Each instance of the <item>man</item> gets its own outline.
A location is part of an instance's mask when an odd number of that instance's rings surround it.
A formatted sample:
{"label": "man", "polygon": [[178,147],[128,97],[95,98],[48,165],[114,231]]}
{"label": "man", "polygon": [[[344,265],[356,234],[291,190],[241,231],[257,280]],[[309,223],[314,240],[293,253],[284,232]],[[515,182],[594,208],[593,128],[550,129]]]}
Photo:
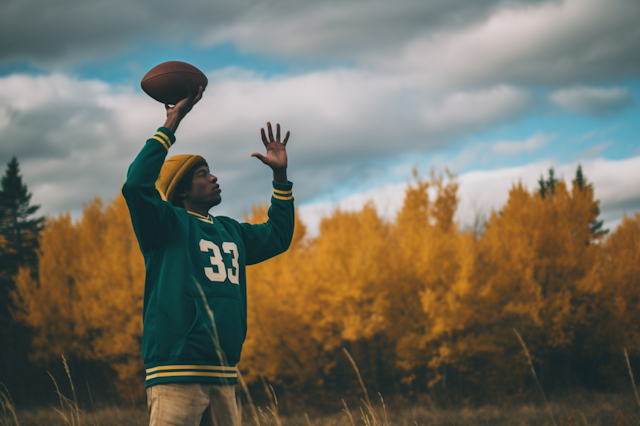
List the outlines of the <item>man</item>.
{"label": "man", "polygon": [[201,86],[196,94],[192,93],[173,107],[167,106],[167,120],[148,141],[130,167],[122,191],[128,204],[133,225],[146,265],[143,317],[142,353],[147,375],[146,385],[151,425],[235,425],[237,421],[234,386],[237,382],[237,365],[246,333],[247,300],[246,296],[245,265],[255,264],[286,251],[291,241],[294,224],[292,185],[286,178],[287,156],[285,147],[289,137],[288,131],[281,144],[279,124],[274,139],[271,124],[267,122],[269,140],[261,128],[262,140],[267,150],[266,156],[256,153],[251,154],[272,168],[274,192],[267,222],[259,225],[240,223],[226,217],[211,217],[208,210],[221,202],[221,191],[216,178],[209,171],[206,161],[198,155],[178,155],[164,161],[169,149],[175,142],[174,133],[183,118],[201,98],[203,91]]}

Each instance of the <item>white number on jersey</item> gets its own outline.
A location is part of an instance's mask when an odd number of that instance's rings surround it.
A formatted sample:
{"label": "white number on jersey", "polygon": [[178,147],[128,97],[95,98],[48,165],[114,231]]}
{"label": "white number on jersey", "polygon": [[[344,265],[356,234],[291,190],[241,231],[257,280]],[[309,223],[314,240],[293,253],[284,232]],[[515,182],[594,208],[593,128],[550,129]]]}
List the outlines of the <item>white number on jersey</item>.
{"label": "white number on jersey", "polygon": [[232,267],[235,268],[235,274],[233,273],[233,269],[231,268],[228,269],[228,277],[231,283],[235,284],[239,284],[239,273],[238,254],[238,250],[236,244],[232,242],[224,242],[222,246],[224,253],[233,253],[232,263]]}
{"label": "white number on jersey", "polygon": [[[239,273],[238,252],[236,244],[231,242],[224,242],[222,246],[224,253],[232,253],[232,268],[226,269],[224,263],[222,255],[218,246],[212,242],[207,240],[201,239],[199,245],[201,252],[207,252],[211,251],[214,255],[209,258],[212,267],[204,267],[205,274],[210,281],[217,282],[224,282],[228,277],[230,282],[234,284],[239,284]],[[214,272],[214,266],[216,270]]]}

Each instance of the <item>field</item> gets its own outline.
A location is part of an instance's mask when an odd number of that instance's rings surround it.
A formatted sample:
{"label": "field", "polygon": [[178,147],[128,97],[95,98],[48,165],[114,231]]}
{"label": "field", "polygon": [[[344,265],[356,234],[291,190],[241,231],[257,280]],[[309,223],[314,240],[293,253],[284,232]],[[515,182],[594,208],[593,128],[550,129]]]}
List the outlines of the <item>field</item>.
{"label": "field", "polygon": [[[638,406],[633,395],[578,392],[564,395],[550,402],[550,409],[553,414],[553,421],[545,404],[529,404],[509,405],[498,408],[494,406],[475,407],[441,408],[428,403],[409,405],[400,401],[395,401],[384,405],[378,398],[378,403],[373,402],[373,410],[367,409],[365,403],[332,413],[321,413],[311,408],[294,407],[290,412],[283,412],[277,417],[277,406],[256,406],[260,426],[325,426],[380,426],[395,425],[399,426],[458,425],[481,426],[524,425],[552,425],[563,426],[640,425]],[[85,425],[108,426],[112,425],[133,426],[146,425],[149,420],[144,406],[129,406],[82,410],[72,413],[68,410],[61,412],[57,406],[33,411],[18,411],[15,417],[5,410],[4,417],[0,417],[0,424],[6,426],[18,424],[22,426],[69,425]],[[241,403],[241,425],[257,425],[250,408]]]}

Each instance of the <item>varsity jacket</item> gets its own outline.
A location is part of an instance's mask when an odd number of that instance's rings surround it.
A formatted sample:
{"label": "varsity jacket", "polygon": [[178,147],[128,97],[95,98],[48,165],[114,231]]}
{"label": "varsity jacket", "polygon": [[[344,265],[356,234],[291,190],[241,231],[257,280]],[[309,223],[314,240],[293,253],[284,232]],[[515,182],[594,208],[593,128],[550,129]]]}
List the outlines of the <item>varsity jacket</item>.
{"label": "varsity jacket", "polygon": [[133,225],[146,265],[143,312],[142,356],[146,370],[146,387],[161,383],[180,382],[202,382],[228,384],[237,384],[237,366],[247,329],[247,306],[245,266],[260,262],[286,251],[291,242],[294,226],[294,209],[291,183],[283,184],[273,183],[274,191],[266,223],[256,225],[238,222],[228,217],[205,217],[175,206],[163,200],[155,184],[169,148],[175,141],[175,137],[169,129],[162,127],[149,139],[130,167],[122,191],[128,205]]}

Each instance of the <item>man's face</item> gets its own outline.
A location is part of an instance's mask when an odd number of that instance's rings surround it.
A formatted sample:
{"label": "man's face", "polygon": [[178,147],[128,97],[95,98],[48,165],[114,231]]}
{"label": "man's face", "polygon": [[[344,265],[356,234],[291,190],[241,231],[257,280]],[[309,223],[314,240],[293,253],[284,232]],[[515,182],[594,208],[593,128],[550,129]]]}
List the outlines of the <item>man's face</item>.
{"label": "man's face", "polygon": [[221,201],[221,191],[217,182],[217,177],[211,174],[207,166],[205,165],[200,165],[194,172],[192,180],[192,186],[183,199],[185,203],[194,204],[211,207],[218,205]]}

